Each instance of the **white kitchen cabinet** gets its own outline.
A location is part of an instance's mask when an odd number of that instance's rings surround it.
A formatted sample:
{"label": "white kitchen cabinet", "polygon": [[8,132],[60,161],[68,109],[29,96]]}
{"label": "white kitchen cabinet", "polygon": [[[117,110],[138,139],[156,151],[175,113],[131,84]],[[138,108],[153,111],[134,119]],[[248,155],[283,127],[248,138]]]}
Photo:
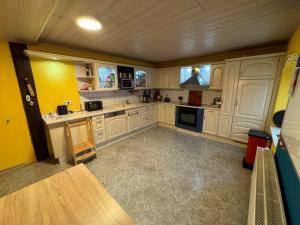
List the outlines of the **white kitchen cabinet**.
{"label": "white kitchen cabinet", "polygon": [[139,111],[136,107],[136,109],[127,110],[126,113],[127,130],[129,132],[137,130],[137,129],[140,128],[140,127],[141,123],[140,125],[139,115]]}
{"label": "white kitchen cabinet", "polygon": [[174,68],[170,70],[169,79],[169,88],[173,88],[175,89],[180,88],[180,68]]}
{"label": "white kitchen cabinet", "polygon": [[223,85],[222,97],[221,114],[225,115],[232,116],[234,112],[234,104],[236,95],[238,80],[241,62],[239,61],[234,61],[230,62],[226,62],[223,77],[223,81],[222,85]]}
{"label": "white kitchen cabinet", "polygon": [[176,106],[173,104],[165,104],[165,123],[171,125],[175,125],[175,120],[176,110]]}
{"label": "white kitchen cabinet", "polygon": [[125,114],[121,115],[115,116],[114,117],[106,118],[105,121],[106,135],[108,140],[113,138],[117,137],[126,133],[126,123]]}
{"label": "white kitchen cabinet", "polygon": [[105,126],[104,119],[104,115],[100,115],[98,116],[93,116],[92,119],[93,130],[95,143],[98,144],[105,141],[106,139]]}
{"label": "white kitchen cabinet", "polygon": [[218,129],[219,117],[220,113],[219,110],[215,109],[213,109],[205,108],[204,110],[203,133],[211,134],[213,135],[217,135]]}
{"label": "white kitchen cabinet", "polygon": [[165,123],[165,104],[163,103],[159,103],[158,106],[158,122],[163,123]]}
{"label": "white kitchen cabinet", "polygon": [[240,75],[240,79],[274,79],[276,75],[279,60],[279,56],[275,56],[273,57],[259,58],[253,59],[243,60],[241,66]]}
{"label": "white kitchen cabinet", "polygon": [[157,70],[149,70],[148,73],[148,77],[147,75],[148,82],[147,80],[148,86],[146,86],[150,89],[154,89],[157,88],[157,78],[158,78],[157,74]]}
{"label": "white kitchen cabinet", "polygon": [[170,70],[166,69],[161,69],[163,70],[160,70],[158,74],[159,74],[159,76],[158,81],[159,79],[158,86],[160,88],[168,88],[169,86],[169,80],[170,74]]}
{"label": "white kitchen cabinet", "polygon": [[135,68],[134,74],[135,82],[135,89],[146,89],[148,85],[147,86],[148,76],[148,71],[144,69],[140,68]]}
{"label": "white kitchen cabinet", "polygon": [[118,86],[117,69],[116,65],[104,64],[100,64],[97,63],[93,64],[93,73],[95,77],[95,84],[94,89],[97,90],[107,90],[105,91],[114,90],[118,90]]}
{"label": "white kitchen cabinet", "polygon": [[154,123],[154,106],[152,105],[148,105],[150,106],[146,106],[139,108],[139,118],[141,126],[147,126],[153,123]]}
{"label": "white kitchen cabinet", "polygon": [[244,118],[249,119],[265,121],[267,117],[268,112],[274,84],[274,80],[270,79],[264,80],[240,80],[238,83],[237,93],[236,97],[235,106],[234,117]]}
{"label": "white kitchen cabinet", "polygon": [[178,68],[169,68],[167,69],[159,69],[158,72],[158,88],[169,89],[179,89],[180,87],[180,69]]}
{"label": "white kitchen cabinet", "polygon": [[211,71],[210,84],[209,89],[215,89],[219,90],[222,89],[222,81],[224,66],[223,64],[218,64],[220,65],[211,65]]}
{"label": "white kitchen cabinet", "polygon": [[218,131],[217,135],[221,137],[228,138],[230,138],[231,133],[231,129],[233,117],[232,116],[224,115],[220,113],[220,115],[218,127]]}
{"label": "white kitchen cabinet", "polygon": [[239,118],[234,117],[236,118],[233,118],[233,121],[231,133],[231,139],[235,140],[240,142],[247,143],[248,139],[248,135],[249,129],[253,129],[264,130],[265,125],[265,121],[255,120],[251,119]]}

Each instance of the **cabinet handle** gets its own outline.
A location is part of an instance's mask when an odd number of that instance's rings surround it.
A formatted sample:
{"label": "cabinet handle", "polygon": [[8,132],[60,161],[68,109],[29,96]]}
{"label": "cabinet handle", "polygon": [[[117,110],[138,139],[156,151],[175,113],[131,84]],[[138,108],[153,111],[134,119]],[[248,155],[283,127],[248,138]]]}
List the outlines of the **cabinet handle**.
{"label": "cabinet handle", "polygon": [[235,102],[235,106],[239,105],[238,104],[238,99],[236,99]]}

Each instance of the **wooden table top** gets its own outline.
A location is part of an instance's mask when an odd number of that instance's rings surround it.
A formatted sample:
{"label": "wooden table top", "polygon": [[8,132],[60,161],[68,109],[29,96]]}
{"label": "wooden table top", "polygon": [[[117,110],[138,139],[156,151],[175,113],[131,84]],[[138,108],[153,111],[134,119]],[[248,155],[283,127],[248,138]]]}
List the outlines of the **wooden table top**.
{"label": "wooden table top", "polygon": [[82,163],[76,166],[52,176],[18,191],[8,195],[0,199],[0,225],[7,225],[63,225],[67,224],[78,225],[134,225],[133,221],[106,190],[97,180],[94,176]]}

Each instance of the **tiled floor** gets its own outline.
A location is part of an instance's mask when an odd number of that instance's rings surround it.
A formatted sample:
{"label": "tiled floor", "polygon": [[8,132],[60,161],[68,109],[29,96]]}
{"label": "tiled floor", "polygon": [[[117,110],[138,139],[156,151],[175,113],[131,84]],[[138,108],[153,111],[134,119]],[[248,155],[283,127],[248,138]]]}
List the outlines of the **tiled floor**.
{"label": "tiled floor", "polygon": [[[195,137],[183,134],[167,128],[156,127],[109,146],[99,151],[97,159],[87,164],[87,166],[97,178],[108,190],[131,217],[135,220],[137,225],[196,225],[200,224],[211,225],[241,225],[246,224],[250,186],[250,172],[241,167],[244,150],[238,147],[227,144],[217,142],[200,137]],[[0,197],[29,184],[67,168],[68,166],[51,165],[41,162],[0,175]]]}

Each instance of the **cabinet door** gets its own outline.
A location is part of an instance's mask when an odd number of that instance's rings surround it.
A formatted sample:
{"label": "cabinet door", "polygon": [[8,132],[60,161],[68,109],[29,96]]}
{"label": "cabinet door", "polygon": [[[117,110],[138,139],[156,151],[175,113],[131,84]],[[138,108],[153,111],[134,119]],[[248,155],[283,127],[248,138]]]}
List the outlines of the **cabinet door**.
{"label": "cabinet door", "polygon": [[125,117],[123,114],[122,116],[118,116],[105,119],[106,133],[107,139],[110,139],[121,135],[125,133],[126,132]]}
{"label": "cabinet door", "polygon": [[156,82],[157,76],[156,77],[157,72],[154,70],[149,70],[147,75],[148,81],[147,87],[151,89],[153,89],[157,88]]}
{"label": "cabinet door", "polygon": [[222,85],[223,69],[223,64],[219,64],[221,65],[212,65],[211,70],[211,78],[210,87],[208,88],[213,89],[218,89],[218,90],[222,89]]}
{"label": "cabinet door", "polygon": [[169,88],[169,84],[170,70],[164,69],[162,70],[160,70],[159,77],[159,87],[162,88]]}
{"label": "cabinet door", "polygon": [[176,109],[175,105],[169,104],[167,104],[165,108],[165,123],[166,123],[170,125],[175,125],[175,119]]}
{"label": "cabinet door", "polygon": [[139,128],[140,126],[139,114],[137,113],[133,115],[128,115],[126,119],[127,119],[127,127],[128,131],[133,131]]}
{"label": "cabinet door", "polygon": [[158,105],[158,122],[163,123],[165,123],[165,108],[166,104],[160,103]]}
{"label": "cabinet door", "polygon": [[253,129],[264,130],[265,124],[265,122],[263,121],[250,119],[238,118],[234,118],[233,121],[231,133],[231,139],[241,142],[246,143],[248,142],[248,135],[249,129]]}
{"label": "cabinet door", "polygon": [[279,58],[277,55],[276,57],[272,57],[255,59],[243,60],[241,65],[240,78],[241,79],[262,79],[275,78],[278,65]]}
{"label": "cabinet door", "polygon": [[204,120],[203,133],[211,134],[213,135],[217,135],[218,127],[219,116],[219,112],[214,110],[206,109],[204,111]]}
{"label": "cabinet door", "polygon": [[243,118],[265,121],[268,113],[272,92],[273,90],[274,80],[268,79],[270,80],[240,80],[238,83],[238,87],[236,99],[236,104],[234,116],[236,117]]}
{"label": "cabinet door", "polygon": [[106,140],[105,131],[103,130],[99,130],[101,131],[94,131],[94,139],[96,144],[98,144],[105,141]]}
{"label": "cabinet door", "polygon": [[155,104],[154,107],[154,122],[159,122],[159,105],[161,104]]}
{"label": "cabinet door", "polygon": [[232,116],[234,112],[234,103],[236,95],[240,66],[241,62],[239,61],[234,61],[232,62],[226,62],[223,76],[222,81],[223,79],[222,86],[223,84],[222,98],[221,113],[224,115]]}
{"label": "cabinet door", "polygon": [[147,77],[148,75],[146,70],[145,69],[135,68],[135,89],[143,89],[147,88],[147,82],[148,78]]}
{"label": "cabinet door", "polygon": [[179,68],[175,68],[170,70],[169,79],[169,88],[180,88],[180,70]]}
{"label": "cabinet door", "polygon": [[95,82],[94,80],[96,90],[118,90],[118,83],[117,72],[117,68],[115,65],[103,64],[94,64],[93,67],[93,73],[95,77]]}
{"label": "cabinet door", "polygon": [[220,115],[218,129],[218,136],[226,138],[230,138],[232,123],[232,118],[233,120],[232,116],[225,115],[221,113]]}

